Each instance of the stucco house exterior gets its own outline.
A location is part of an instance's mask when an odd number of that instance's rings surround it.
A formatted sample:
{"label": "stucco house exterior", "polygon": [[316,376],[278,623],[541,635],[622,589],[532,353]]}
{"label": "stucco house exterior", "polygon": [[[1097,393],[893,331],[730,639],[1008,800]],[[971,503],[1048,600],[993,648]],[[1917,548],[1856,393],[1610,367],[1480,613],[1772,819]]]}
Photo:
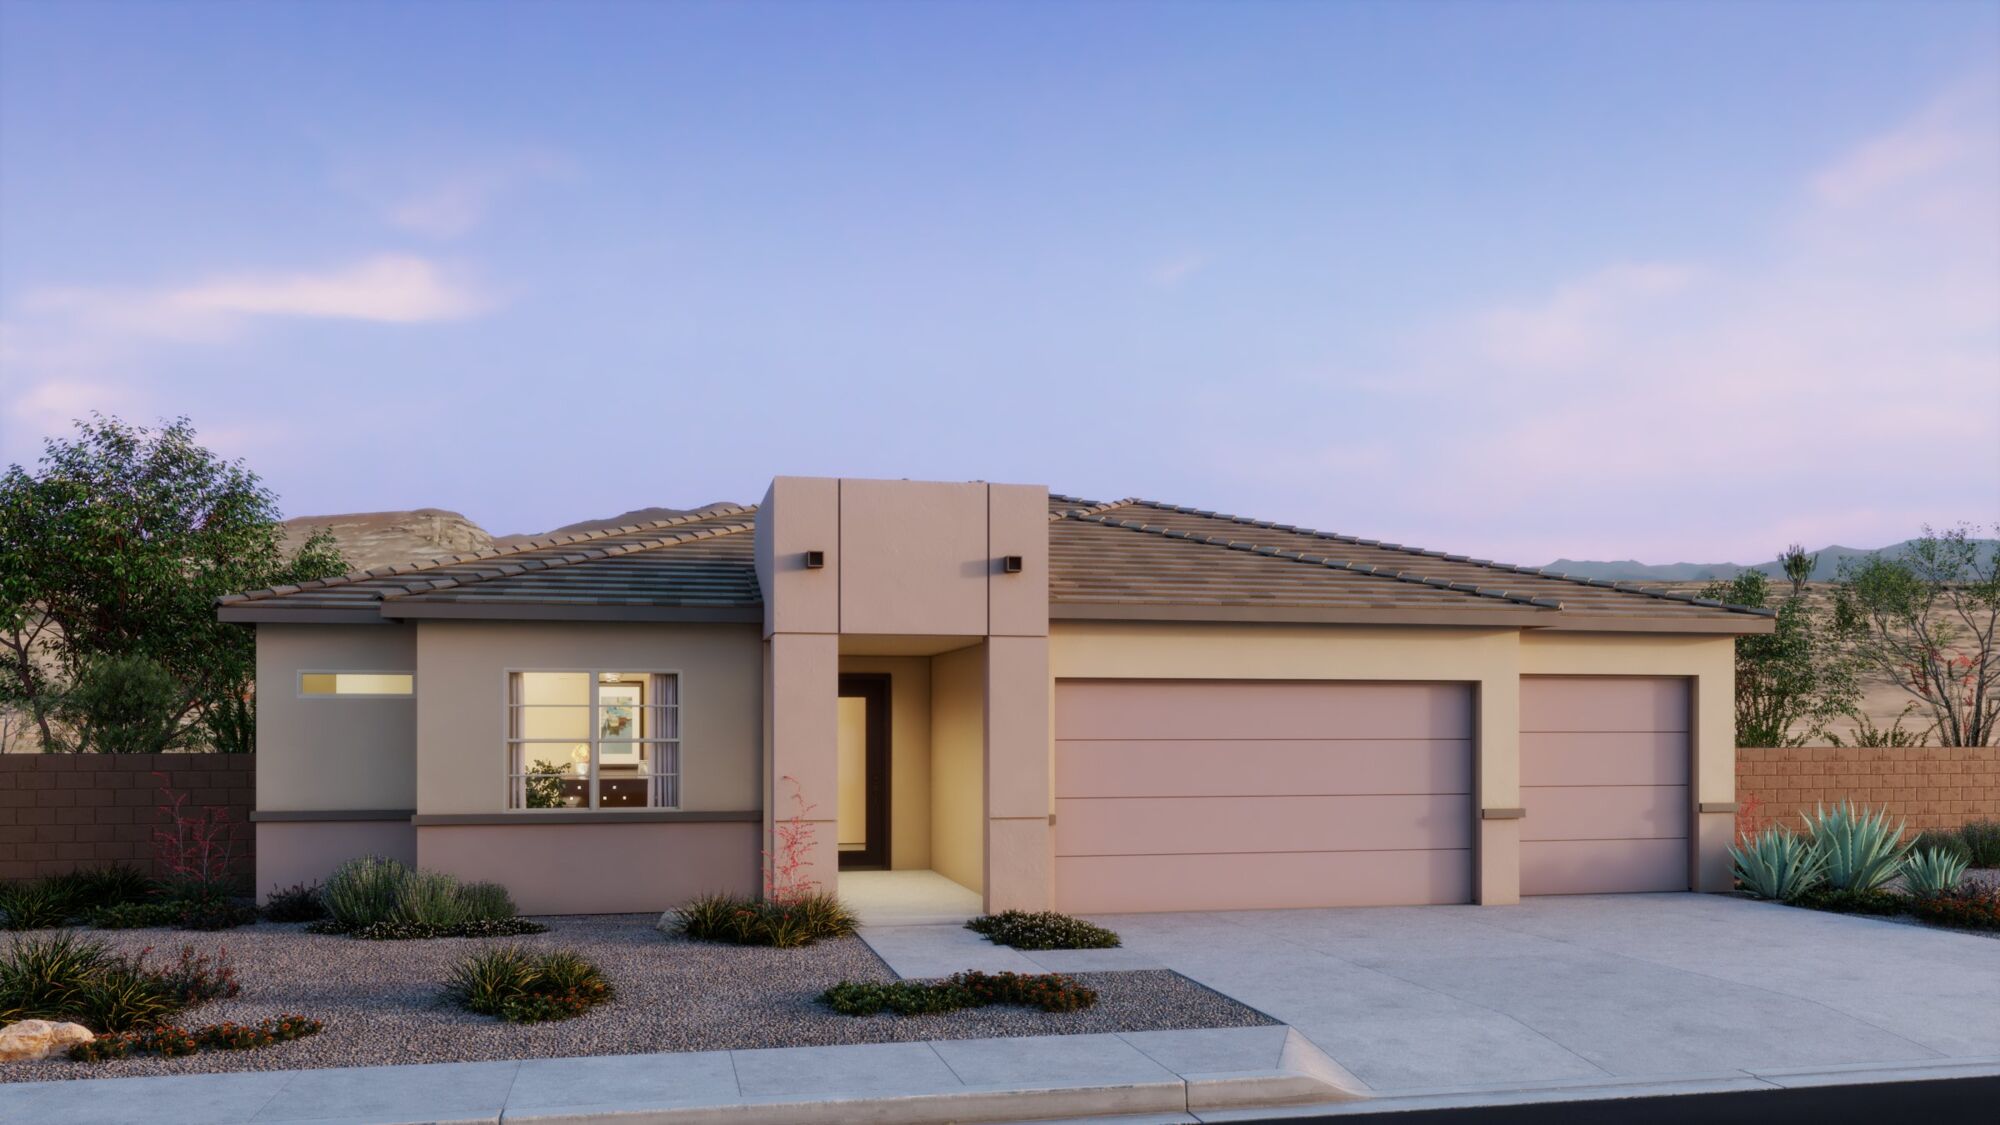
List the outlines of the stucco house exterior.
{"label": "stucco house exterior", "polygon": [[1167,504],[1053,497],[1042,486],[778,477],[760,503],[222,598],[220,618],[255,625],[258,657],[257,876],[260,890],[323,877],[340,860],[370,852],[509,887],[528,913],[657,911],[706,891],[759,892],[775,820],[801,816],[816,828],[810,876],[837,888],[841,869],[933,871],[979,894],[987,908],[1131,911],[1518,901],[1521,895],[1726,888],[1734,808],[1732,638],[1773,628],[1768,613]]}

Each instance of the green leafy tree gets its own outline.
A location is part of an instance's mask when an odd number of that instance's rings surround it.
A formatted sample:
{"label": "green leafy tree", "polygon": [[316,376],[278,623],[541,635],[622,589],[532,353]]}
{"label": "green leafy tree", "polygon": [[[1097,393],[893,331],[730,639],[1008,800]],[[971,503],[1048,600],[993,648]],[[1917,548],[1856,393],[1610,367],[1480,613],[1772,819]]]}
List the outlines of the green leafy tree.
{"label": "green leafy tree", "polygon": [[1793,597],[1803,597],[1810,578],[1818,563],[1819,554],[1808,554],[1800,544],[1794,543],[1789,546],[1778,560],[1786,578],[1791,584]]}
{"label": "green leafy tree", "polygon": [[[1735,705],[1738,744],[1746,746],[1796,746],[1824,733],[1827,722],[1851,710],[1860,694],[1852,663],[1841,651],[1832,628],[1801,594],[1794,593],[1778,605],[1774,633],[1738,636],[1735,651]],[[1702,596],[1738,605],[1766,608],[1771,594],[1771,582],[1761,571],[1747,570],[1727,582],[1713,583],[1702,591]]]}
{"label": "green leafy tree", "polygon": [[1932,717],[1940,744],[1951,746],[1990,746],[2000,731],[2000,644],[1996,644],[1996,618],[2000,618],[2000,550],[1984,549],[1974,536],[1978,526],[1963,524],[1941,533],[1929,527],[1895,559],[1874,555],[1842,565],[1835,606],[1836,620],[1854,655],[1868,668],[1904,690]]}
{"label": "green leafy tree", "polygon": [[[107,656],[142,656],[164,669],[181,688],[175,723],[199,725],[209,741],[229,726],[231,706],[239,720],[254,677],[254,645],[249,628],[217,622],[213,603],[222,593],[331,576],[346,568],[329,535],[317,532],[295,551],[285,551],[275,498],[240,461],[224,461],[199,444],[189,420],[177,419],[154,430],[93,414],[69,439],[50,439],[35,471],[12,464],[0,483],[0,625],[0,701],[27,713],[49,749],[61,745],[62,699],[94,661]],[[228,748],[246,748],[247,732],[238,730]]]}
{"label": "green leafy tree", "polygon": [[173,676],[149,657],[134,655],[99,657],[85,666],[78,680],[56,705],[71,750],[110,753],[161,753],[185,742],[191,731],[181,721],[185,692]]}

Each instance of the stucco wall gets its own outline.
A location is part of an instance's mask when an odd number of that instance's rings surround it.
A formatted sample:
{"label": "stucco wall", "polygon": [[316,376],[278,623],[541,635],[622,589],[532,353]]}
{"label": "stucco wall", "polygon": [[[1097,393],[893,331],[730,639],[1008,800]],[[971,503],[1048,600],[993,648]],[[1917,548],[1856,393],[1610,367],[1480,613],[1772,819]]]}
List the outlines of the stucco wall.
{"label": "stucco wall", "polygon": [[844,673],[880,673],[890,676],[891,795],[890,862],[893,869],[930,869],[932,849],[931,740],[931,659],[926,657],[841,656],[839,669]]}
{"label": "stucco wall", "polygon": [[415,627],[262,624],[257,626],[257,809],[283,811],[412,809],[416,803],[416,704],[414,698],[340,697],[302,698],[298,692],[301,671],[409,672],[417,668]]}
{"label": "stucco wall", "polygon": [[417,627],[416,661],[419,689],[416,727],[422,752],[418,765],[415,804],[421,814],[489,814],[507,811],[507,673],[518,670],[599,670],[676,672],[681,676],[681,809],[693,811],[751,811],[761,808],[761,647],[758,627],[750,624],[425,622]]}
{"label": "stucco wall", "polygon": [[984,693],[985,653],[983,644],[942,654],[932,659],[932,788],[931,868],[973,890],[984,890]]}

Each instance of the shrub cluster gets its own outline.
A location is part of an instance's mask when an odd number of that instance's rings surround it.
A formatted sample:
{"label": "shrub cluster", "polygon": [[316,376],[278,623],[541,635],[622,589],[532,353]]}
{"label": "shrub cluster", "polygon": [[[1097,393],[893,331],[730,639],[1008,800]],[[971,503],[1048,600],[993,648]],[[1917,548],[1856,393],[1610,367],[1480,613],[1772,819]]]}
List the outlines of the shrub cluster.
{"label": "shrub cluster", "polygon": [[810,892],[775,901],[766,901],[725,894],[704,895],[663,916],[658,928],[696,940],[732,944],[795,948],[821,940],[854,934],[859,922],[850,908],[831,893]]}
{"label": "shrub cluster", "polygon": [[89,1042],[72,1045],[66,1054],[72,1061],[96,1062],[147,1054],[171,1057],[189,1055],[203,1049],[230,1050],[258,1049],[316,1034],[324,1027],[322,1022],[302,1015],[286,1014],[250,1025],[227,1022],[191,1029],[167,1025],[140,1030],[102,1035]]}
{"label": "shrub cluster", "polygon": [[[1988,841],[2000,846],[2000,822],[1976,822],[1954,832],[1924,835],[1919,842],[1905,843],[1901,824],[1891,829],[1884,814],[1857,810],[1844,802],[1831,811],[1820,809],[1809,820],[1803,837],[1780,825],[1730,849],[1740,887],[1758,897],[1821,910],[1884,916],[1908,913],[1936,924],[1977,929],[2000,929],[2000,889],[1962,886],[1969,859]],[[1900,892],[1884,886],[1899,875],[1903,883]]]}
{"label": "shrub cluster", "polygon": [[444,989],[447,1000],[468,1010],[519,1024],[571,1018],[611,999],[613,991],[596,965],[573,951],[559,950],[536,953],[512,945],[485,950],[467,957],[456,966]]}
{"label": "shrub cluster", "polygon": [[1048,1012],[1072,1012],[1093,1006],[1099,997],[1095,990],[1061,974],[986,973],[968,970],[940,980],[902,980],[887,982],[841,982],[828,989],[818,998],[836,1013],[851,1016],[870,1016],[886,1010],[905,1016],[938,1013],[1001,1004],[1029,1007]]}
{"label": "shrub cluster", "polygon": [[150,949],[131,959],[114,954],[104,942],[64,933],[44,938],[15,939],[0,956],[0,1024],[28,1018],[78,1022],[103,1033],[155,1027],[191,1005],[238,994],[240,986],[223,950],[211,957],[184,946],[176,963],[158,968],[147,964]]}
{"label": "shrub cluster", "polygon": [[1961,857],[1969,866],[1979,868],[2000,868],[2000,820],[1984,819],[1970,822],[1958,828],[1925,836],[1925,843],[1934,844]]}
{"label": "shrub cluster", "polygon": [[1921,919],[1940,925],[1977,930],[2000,931],[2000,887],[1969,887],[1933,897],[1913,899],[1909,904],[1910,911]]}
{"label": "shrub cluster", "polygon": [[0,885],[0,928],[15,930],[50,929],[77,922],[99,928],[169,927],[199,930],[220,930],[257,921],[256,908],[240,897],[234,884],[222,881],[179,880],[157,881],[126,865],[107,867]]}
{"label": "shrub cluster", "polygon": [[328,913],[318,884],[296,884],[292,887],[275,890],[267,897],[263,911],[266,918],[272,922],[291,923],[316,921],[327,917]]}
{"label": "shrub cluster", "polygon": [[1010,910],[997,914],[978,917],[965,922],[965,927],[987,937],[992,943],[1024,950],[1098,949],[1119,947],[1122,941],[1115,932],[1081,919],[1054,911],[1034,912]]}
{"label": "shrub cluster", "polygon": [[307,926],[309,932],[347,935],[372,941],[450,937],[492,937],[544,932],[547,927],[518,918],[516,907],[503,886],[491,883],[464,884],[447,874],[410,868],[395,860],[371,856],[350,860],[335,870],[317,896],[328,916]]}

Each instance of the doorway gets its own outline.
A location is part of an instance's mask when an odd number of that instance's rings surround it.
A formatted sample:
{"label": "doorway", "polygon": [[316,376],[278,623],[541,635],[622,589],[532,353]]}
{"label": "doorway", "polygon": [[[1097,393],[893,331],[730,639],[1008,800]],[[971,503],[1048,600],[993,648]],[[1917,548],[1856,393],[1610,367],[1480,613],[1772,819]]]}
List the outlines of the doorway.
{"label": "doorway", "polygon": [[838,806],[836,819],[839,867],[844,870],[885,869],[889,867],[890,783],[889,675],[876,673],[851,673],[838,676]]}

